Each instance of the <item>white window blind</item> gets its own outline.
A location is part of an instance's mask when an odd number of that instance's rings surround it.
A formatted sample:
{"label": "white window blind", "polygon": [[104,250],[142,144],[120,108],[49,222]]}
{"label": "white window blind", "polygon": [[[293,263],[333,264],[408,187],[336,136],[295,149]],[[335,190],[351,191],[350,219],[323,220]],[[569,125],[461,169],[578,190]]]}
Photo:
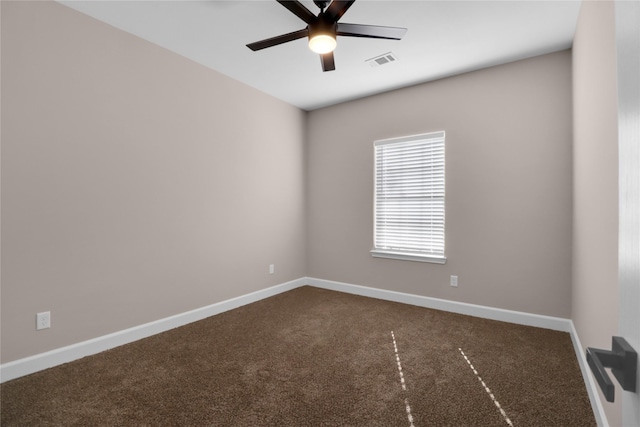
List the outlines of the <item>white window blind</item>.
{"label": "white window blind", "polygon": [[373,256],[396,258],[442,263],[446,260],[444,251],[445,233],[445,132],[437,132],[414,136],[374,141],[375,164],[374,248],[371,252]]}

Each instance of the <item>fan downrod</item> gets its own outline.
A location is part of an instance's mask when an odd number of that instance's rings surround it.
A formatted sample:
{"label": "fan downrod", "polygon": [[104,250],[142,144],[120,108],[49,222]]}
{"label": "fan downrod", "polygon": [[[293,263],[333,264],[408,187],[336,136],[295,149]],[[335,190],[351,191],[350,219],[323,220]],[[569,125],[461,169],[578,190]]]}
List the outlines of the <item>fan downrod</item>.
{"label": "fan downrod", "polygon": [[314,0],[315,5],[321,9],[321,11],[324,11],[331,1],[332,0]]}

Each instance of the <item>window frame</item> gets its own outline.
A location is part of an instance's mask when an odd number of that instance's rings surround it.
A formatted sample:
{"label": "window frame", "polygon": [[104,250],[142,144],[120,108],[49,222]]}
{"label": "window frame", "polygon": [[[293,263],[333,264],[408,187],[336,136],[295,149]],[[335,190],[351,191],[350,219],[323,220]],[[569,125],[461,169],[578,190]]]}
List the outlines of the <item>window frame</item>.
{"label": "window frame", "polygon": [[[446,173],[445,169],[446,163],[445,154],[446,148],[444,131],[439,131],[401,137],[378,140],[374,141],[374,186],[373,190],[374,194],[373,207],[373,248],[370,252],[373,257],[415,261],[440,264],[445,264],[447,259],[445,253],[446,225],[445,216],[446,218],[446,194],[445,190],[446,184]],[[378,239],[378,213],[381,209],[378,209],[379,189],[378,182],[379,178],[378,163],[378,147],[385,145],[411,143],[419,143],[421,142],[431,144],[442,144],[441,154],[442,158],[441,166],[442,188],[442,216],[441,214],[442,227],[438,231],[442,233],[442,241],[441,239],[442,253],[438,253],[402,248],[377,247]],[[433,218],[432,214],[427,217]]]}

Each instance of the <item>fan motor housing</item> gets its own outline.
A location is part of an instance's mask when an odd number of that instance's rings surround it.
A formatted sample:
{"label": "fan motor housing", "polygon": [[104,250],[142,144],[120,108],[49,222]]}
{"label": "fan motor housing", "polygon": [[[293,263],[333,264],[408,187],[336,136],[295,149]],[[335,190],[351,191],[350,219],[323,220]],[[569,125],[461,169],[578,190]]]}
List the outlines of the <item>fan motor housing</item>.
{"label": "fan motor housing", "polygon": [[309,40],[316,35],[323,34],[333,35],[334,39],[336,35],[337,23],[326,18],[324,14],[320,14],[317,20],[313,23],[308,25]]}

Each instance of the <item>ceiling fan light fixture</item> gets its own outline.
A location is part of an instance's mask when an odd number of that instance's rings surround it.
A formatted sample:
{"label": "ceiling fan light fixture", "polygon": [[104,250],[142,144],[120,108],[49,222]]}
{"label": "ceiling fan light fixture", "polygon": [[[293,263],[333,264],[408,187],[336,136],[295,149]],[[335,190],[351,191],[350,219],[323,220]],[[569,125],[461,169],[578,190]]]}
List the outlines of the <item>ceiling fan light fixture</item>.
{"label": "ceiling fan light fixture", "polygon": [[320,9],[320,13],[316,15],[309,10],[298,0],[276,0],[283,6],[307,24],[306,28],[255,42],[247,45],[248,48],[254,51],[263,49],[307,37],[310,50],[320,55],[323,72],[336,70],[333,52],[337,45],[337,35],[343,36],[379,39],[398,40],[402,39],[407,30],[406,28],[376,26],[370,25],[337,23],[356,0],[335,1],[329,0],[313,0],[314,4]]}
{"label": "ceiling fan light fixture", "polygon": [[336,38],[330,34],[319,33],[314,35],[309,38],[309,48],[314,52],[320,54],[325,54],[334,51],[337,45]]}

